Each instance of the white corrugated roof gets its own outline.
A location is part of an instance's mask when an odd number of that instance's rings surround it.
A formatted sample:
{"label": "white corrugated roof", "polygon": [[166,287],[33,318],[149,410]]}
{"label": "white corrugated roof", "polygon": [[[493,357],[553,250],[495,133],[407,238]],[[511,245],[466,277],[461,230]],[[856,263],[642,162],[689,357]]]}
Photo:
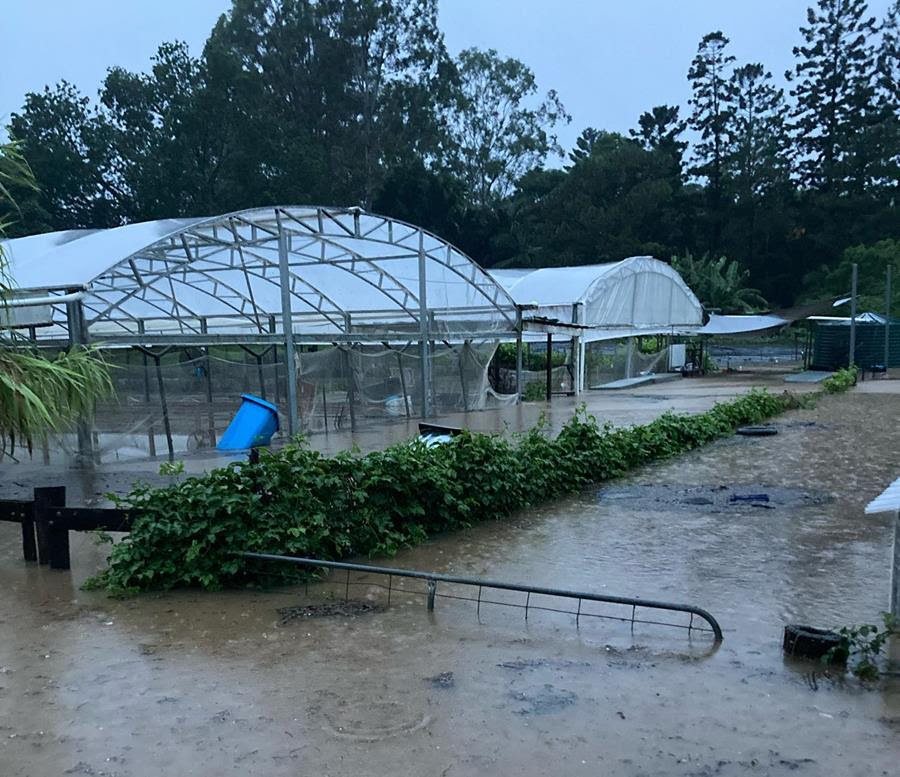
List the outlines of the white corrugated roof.
{"label": "white corrugated roof", "polygon": [[872,514],[889,511],[900,511],[900,477],[891,484],[877,497],[868,504],[865,509],[865,514]]}

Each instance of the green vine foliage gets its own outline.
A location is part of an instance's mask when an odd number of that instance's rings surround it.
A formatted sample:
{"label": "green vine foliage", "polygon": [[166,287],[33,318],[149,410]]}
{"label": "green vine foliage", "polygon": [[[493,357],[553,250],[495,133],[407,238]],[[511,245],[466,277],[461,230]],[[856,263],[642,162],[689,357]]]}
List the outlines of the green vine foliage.
{"label": "green vine foliage", "polygon": [[646,425],[619,429],[600,425],[581,408],[554,438],[543,423],[512,439],[491,435],[464,433],[446,444],[430,447],[419,441],[395,445],[383,451],[360,455],[345,452],[329,458],[299,443],[274,452],[262,451],[257,462],[241,462],[161,488],[139,485],[119,503],[133,515],[132,533],[111,549],[108,568],[87,584],[116,593],[189,586],[211,589],[261,583],[271,572],[235,554],[241,550],[334,559],[355,555],[389,554],[441,532],[464,528],[482,520],[504,518],[515,511],[577,491],[588,484],[611,479],[635,467],[691,449],[733,432],[738,425],[757,423],[796,404],[793,396],[757,390],[698,415],[666,414]]}
{"label": "green vine foliage", "polygon": [[889,613],[882,613],[883,627],[872,624],[844,627],[839,630],[840,643],[831,649],[823,658],[824,663],[843,663],[849,660],[852,673],[862,680],[871,681],[876,680],[879,676],[878,658],[890,638],[900,634],[900,624],[894,616]]}
{"label": "green vine foliage", "polygon": [[855,366],[840,369],[823,381],[823,388],[826,393],[841,393],[856,385],[858,374],[858,368]]}

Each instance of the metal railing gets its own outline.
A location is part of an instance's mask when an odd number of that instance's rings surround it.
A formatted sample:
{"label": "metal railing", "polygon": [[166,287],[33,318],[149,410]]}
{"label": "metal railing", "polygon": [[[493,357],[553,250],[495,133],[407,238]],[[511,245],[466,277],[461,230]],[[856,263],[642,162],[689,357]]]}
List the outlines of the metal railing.
{"label": "metal railing", "polygon": [[[527,622],[529,609],[574,615],[578,627],[582,618],[598,618],[626,622],[658,625],[684,629],[690,633],[694,631],[712,633],[716,643],[721,642],[723,637],[720,625],[708,611],[693,605],[561,589],[458,576],[415,570],[394,568],[262,553],[242,552],[243,558],[285,563],[314,568],[346,571],[345,586],[345,598],[349,599],[349,589],[351,585],[373,586],[371,582],[350,581],[350,571],[388,576],[387,586],[389,607],[394,577],[424,580],[426,584],[425,596],[428,610],[433,610],[436,597],[476,602],[479,615],[482,603],[524,609]],[[638,617],[638,610],[670,611],[690,614],[690,619],[687,625]],[[631,607],[630,617],[594,613],[583,609],[583,602],[596,602]],[[484,588],[525,593],[525,603],[497,601],[483,598]],[[540,605],[531,603],[531,596],[544,596],[577,601],[577,609],[565,609]],[[437,592],[439,583],[477,588],[476,597]],[[694,625],[695,617],[705,622],[708,626]]]}

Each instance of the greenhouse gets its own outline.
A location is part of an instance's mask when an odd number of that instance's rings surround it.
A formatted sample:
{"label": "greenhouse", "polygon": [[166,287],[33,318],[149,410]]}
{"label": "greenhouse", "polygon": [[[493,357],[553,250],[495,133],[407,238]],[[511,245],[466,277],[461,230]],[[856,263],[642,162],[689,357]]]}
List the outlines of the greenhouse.
{"label": "greenhouse", "polygon": [[102,347],[113,367],[119,402],[98,416],[98,424],[149,433],[149,449],[213,445],[243,391],[284,403],[286,432],[354,428],[364,417],[427,416],[449,409],[481,409],[490,403],[516,401],[490,391],[487,367],[499,340],[515,340],[522,327],[517,307],[506,291],[469,258],[443,240],[418,227],[353,208],[269,207],[206,218],[151,221],[102,230],[72,230],[9,240],[2,245],[12,286],[5,320],[41,348],[89,342]]}
{"label": "greenhouse", "polygon": [[[649,256],[639,256],[612,263],[580,266],[493,270],[491,274],[509,293],[520,307],[534,317],[548,321],[568,322],[580,328],[574,335],[574,394],[594,383],[588,374],[593,352],[616,353],[617,341],[625,340],[623,365],[606,377],[631,377],[637,370],[640,357],[634,348],[634,338],[655,335],[678,335],[694,333],[703,323],[703,310],[696,296],[673,267]],[[644,368],[655,367],[660,356],[640,365]],[[536,339],[538,335],[526,332],[525,339]]]}
{"label": "greenhouse", "polygon": [[[681,330],[700,324],[700,305],[675,271],[649,256],[606,265],[488,273],[454,246],[419,227],[354,208],[280,206],[253,209],[207,218],[161,220],[99,230],[71,230],[8,240],[2,245],[12,286],[4,321],[40,349],[88,343],[101,347],[112,366],[118,400],[98,414],[99,433],[121,435],[150,450],[215,446],[242,392],[250,392],[284,407],[283,430],[287,433],[353,429],[366,422],[482,409],[518,401],[523,384],[522,341],[534,338],[568,344],[572,356],[565,368],[573,377],[574,393],[582,390],[585,343]],[[501,342],[516,343],[516,368],[506,386],[490,380],[489,364]]]}

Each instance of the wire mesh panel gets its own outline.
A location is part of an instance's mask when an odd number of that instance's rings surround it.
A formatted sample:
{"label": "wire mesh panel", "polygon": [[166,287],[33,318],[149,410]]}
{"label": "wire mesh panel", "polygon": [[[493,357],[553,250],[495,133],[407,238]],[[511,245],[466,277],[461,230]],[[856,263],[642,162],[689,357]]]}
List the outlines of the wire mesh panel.
{"label": "wire mesh panel", "polygon": [[[105,350],[116,391],[114,399],[100,404],[92,422],[96,451],[115,450],[118,456],[162,455],[171,449],[175,453],[215,447],[240,405],[242,394],[253,394],[276,405],[283,419],[287,412],[287,374],[284,345],[259,345],[136,347]],[[305,345],[294,350],[300,430],[308,434],[370,428],[421,417],[422,401],[421,347],[417,341],[403,344]],[[474,411],[514,402],[516,398],[495,392],[488,379],[488,369],[497,342],[429,343],[431,405],[436,412]],[[60,448],[67,455],[75,453],[63,438]]]}
{"label": "wire mesh panel", "polygon": [[388,607],[399,598],[410,603],[410,597],[423,597],[429,611],[434,609],[439,598],[470,604],[479,618],[491,608],[520,612],[524,621],[542,614],[564,615],[577,628],[584,622],[613,621],[632,625],[674,628],[685,632],[711,635],[716,642],[722,641],[722,631],[717,621],[706,611],[693,605],[672,603],[470,578],[465,578],[427,572],[249,552],[239,554],[256,562],[279,562],[314,569],[319,595],[342,596],[346,602],[363,587],[367,599]]}

